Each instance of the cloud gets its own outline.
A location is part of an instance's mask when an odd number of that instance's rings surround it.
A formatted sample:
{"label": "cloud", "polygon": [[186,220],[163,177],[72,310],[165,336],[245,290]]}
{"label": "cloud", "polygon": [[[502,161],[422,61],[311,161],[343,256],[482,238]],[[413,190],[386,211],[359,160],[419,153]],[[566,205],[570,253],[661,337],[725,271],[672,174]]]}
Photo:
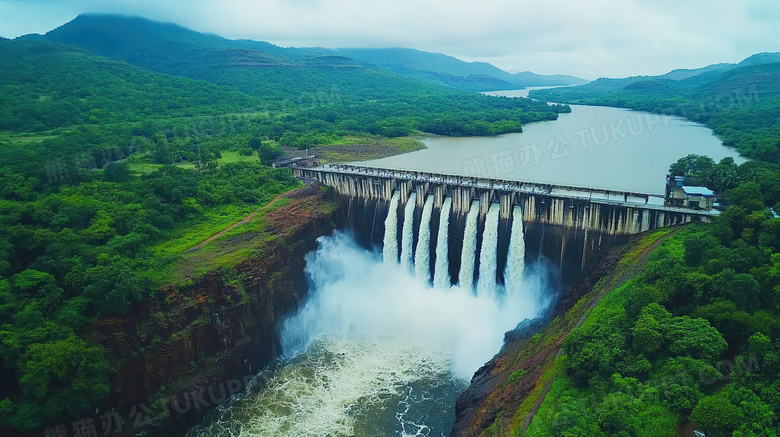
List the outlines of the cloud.
{"label": "cloud", "polygon": [[775,0],[749,0],[742,2],[727,0],[625,0],[618,2],[603,0],[484,0],[480,2],[461,0],[278,0],[170,1],[134,0],[0,1],[0,34],[7,37],[33,32],[44,32],[64,23],[82,12],[114,12],[136,14],[159,20],[172,21],[199,31],[212,32],[226,37],[258,39],[285,46],[358,47],[409,47],[445,53],[465,59],[487,61],[507,69],[531,70],[540,73],[566,73],[589,77],[658,74],[676,68],[694,68],[717,62],[738,61],[756,52],[780,50],[773,42],[780,33],[780,7]]}

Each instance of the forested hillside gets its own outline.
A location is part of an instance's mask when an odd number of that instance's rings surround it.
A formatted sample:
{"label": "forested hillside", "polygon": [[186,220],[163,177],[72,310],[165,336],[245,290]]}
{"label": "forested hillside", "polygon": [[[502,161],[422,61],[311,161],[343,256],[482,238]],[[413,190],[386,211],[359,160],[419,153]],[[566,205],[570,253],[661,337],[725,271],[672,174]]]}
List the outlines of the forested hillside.
{"label": "forested hillside", "polygon": [[[64,421],[93,410],[109,392],[108,375],[112,370],[103,347],[80,337],[82,330],[97,318],[126,313],[131,305],[153,296],[160,282],[159,269],[171,261],[151,249],[160,242],[181,237],[190,226],[239,217],[299,183],[288,173],[248,162],[218,165],[215,154],[237,148],[239,128],[221,130],[209,123],[204,131],[186,132],[175,140],[194,168],[156,165],[142,172],[131,159],[157,152],[156,146],[168,147],[164,126],[181,127],[257,105],[257,99],[201,81],[145,72],[122,62],[91,56],[77,49],[38,39],[0,42],[2,101],[0,145],[0,400],[0,426],[28,432],[56,421]],[[209,135],[222,140],[220,144],[205,140]]]}
{"label": "forested hillside", "polygon": [[756,64],[747,61],[746,66],[673,82],[655,79],[635,81],[615,92],[593,85],[569,89],[539,92],[534,96],[576,103],[611,105],[680,115],[710,125],[729,145],[756,159],[737,166],[729,158],[717,164],[707,157],[689,156],[671,165],[669,173],[688,176],[690,183],[706,185],[718,192],[728,207],[712,224],[691,226],[676,233],[657,250],[637,278],[630,280],[599,302],[584,324],[567,336],[564,353],[549,372],[556,378],[525,435],[534,436],[664,436],[689,435],[697,426],[709,436],[775,436],[780,434],[780,257],[780,169],[778,163],[780,140],[777,117],[780,112],[780,64]]}

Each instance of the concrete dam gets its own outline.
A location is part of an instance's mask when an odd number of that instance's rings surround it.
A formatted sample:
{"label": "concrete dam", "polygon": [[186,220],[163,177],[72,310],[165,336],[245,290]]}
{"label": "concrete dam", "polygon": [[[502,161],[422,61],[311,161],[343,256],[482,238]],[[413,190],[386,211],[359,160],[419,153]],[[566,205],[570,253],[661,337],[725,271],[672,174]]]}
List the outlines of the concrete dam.
{"label": "concrete dam", "polygon": [[366,247],[382,246],[385,259],[392,258],[420,278],[440,287],[446,283],[479,288],[480,282],[507,284],[521,276],[526,260],[544,261],[562,286],[577,279],[588,261],[612,245],[622,243],[631,235],[654,229],[697,221],[706,222],[712,220],[713,212],[664,205],[664,195],[538,183],[343,165],[329,165],[315,168],[291,168],[297,178],[316,180],[333,188],[349,202],[347,219],[359,242]]}

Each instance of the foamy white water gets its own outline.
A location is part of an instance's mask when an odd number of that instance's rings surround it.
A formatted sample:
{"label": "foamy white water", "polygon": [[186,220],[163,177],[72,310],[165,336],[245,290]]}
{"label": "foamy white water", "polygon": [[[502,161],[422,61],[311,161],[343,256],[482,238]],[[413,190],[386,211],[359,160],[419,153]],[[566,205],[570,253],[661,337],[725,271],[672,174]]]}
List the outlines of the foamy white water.
{"label": "foamy white water", "polygon": [[412,272],[414,267],[413,254],[414,211],[416,203],[416,193],[412,193],[408,199],[404,211],[404,220],[402,230],[402,239],[401,264],[405,271]]}
{"label": "foamy white water", "polygon": [[429,195],[426,199],[422,213],[417,245],[414,258],[416,278],[423,283],[428,283],[430,279],[430,225],[433,207],[433,196]]}
{"label": "foamy white water", "polygon": [[465,227],[459,274],[459,285],[461,289],[468,291],[472,291],[476,252],[477,240],[477,221],[479,210],[479,201],[473,201],[468,214]]}
{"label": "foamy white water", "polygon": [[[279,437],[284,436],[307,437],[338,436],[376,436],[385,435],[387,424],[365,417],[366,412],[388,410],[387,419],[392,418],[396,429],[409,431],[408,435],[428,435],[431,430],[428,425],[416,423],[419,418],[414,406],[414,394],[410,387],[417,382],[425,382],[436,386],[438,381],[451,379],[446,358],[435,349],[390,341],[350,341],[324,337],[311,344],[307,353],[297,356],[284,366],[260,375],[250,393],[223,406],[213,415],[211,423],[192,430],[188,435],[195,436]],[[449,399],[463,385],[453,382],[436,394]]]}
{"label": "foamy white water", "polygon": [[523,224],[523,216],[521,206],[515,206],[513,210],[510,243],[508,254],[507,263],[504,274],[506,291],[508,295],[518,296],[521,290],[525,268],[525,238]]}
{"label": "foamy white water", "polygon": [[399,192],[395,192],[392,196],[385,222],[385,232],[383,244],[383,256],[385,261],[390,262],[397,262],[398,258],[397,229],[397,213],[399,201]]}
{"label": "foamy white water", "polygon": [[480,254],[480,262],[478,282],[477,286],[478,294],[491,296],[495,294],[496,288],[497,253],[500,204],[496,203],[492,203],[486,217]]}
{"label": "foamy white water", "polygon": [[449,263],[448,254],[449,244],[448,240],[449,228],[449,218],[451,210],[452,199],[448,196],[443,203],[440,215],[440,221],[437,236],[437,241],[435,265],[434,276],[434,284],[436,289],[449,289],[451,285],[449,270]]}

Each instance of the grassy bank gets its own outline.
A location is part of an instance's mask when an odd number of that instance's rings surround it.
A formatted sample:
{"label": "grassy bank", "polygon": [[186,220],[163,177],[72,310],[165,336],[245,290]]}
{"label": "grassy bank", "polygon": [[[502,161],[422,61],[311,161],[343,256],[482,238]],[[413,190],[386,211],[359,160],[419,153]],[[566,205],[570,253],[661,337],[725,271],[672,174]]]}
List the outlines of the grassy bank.
{"label": "grassy bank", "polygon": [[335,163],[339,163],[372,160],[425,149],[426,147],[421,140],[422,136],[398,137],[394,138],[351,136],[331,144],[321,146],[317,149],[324,161]]}

